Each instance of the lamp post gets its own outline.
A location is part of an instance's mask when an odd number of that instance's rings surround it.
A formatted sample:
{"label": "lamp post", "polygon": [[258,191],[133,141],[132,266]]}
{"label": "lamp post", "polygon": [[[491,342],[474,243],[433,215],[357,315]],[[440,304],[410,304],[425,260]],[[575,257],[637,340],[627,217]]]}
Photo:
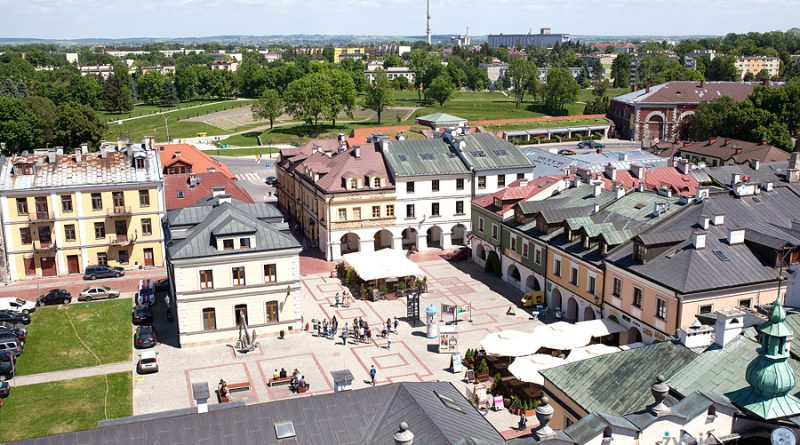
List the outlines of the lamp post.
{"label": "lamp post", "polygon": [[170,141],[168,123],[169,117],[165,117],[165,121],[166,133],[167,142],[169,143]]}

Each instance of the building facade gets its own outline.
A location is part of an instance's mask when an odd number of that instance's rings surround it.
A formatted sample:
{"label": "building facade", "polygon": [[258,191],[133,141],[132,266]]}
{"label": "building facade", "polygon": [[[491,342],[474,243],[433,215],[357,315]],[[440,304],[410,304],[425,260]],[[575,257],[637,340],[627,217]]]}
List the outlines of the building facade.
{"label": "building facade", "polygon": [[114,147],[102,147],[100,153],[89,153],[85,148],[66,155],[59,149],[38,150],[31,156],[15,156],[7,159],[0,173],[0,208],[3,218],[3,233],[6,243],[6,257],[11,281],[41,277],[82,273],[89,264],[106,264],[129,269],[164,265],[163,238],[160,222],[165,213],[162,179],[157,151],[129,145],[120,152]]}
{"label": "building facade", "polygon": [[780,74],[780,67],[781,59],[778,57],[756,56],[741,56],[736,58],[735,65],[742,80],[748,73],[757,78],[762,71],[766,71],[768,74],[770,79],[776,77]]}
{"label": "building facade", "polygon": [[520,47],[524,48],[533,47],[544,47],[548,48],[563,44],[571,41],[570,34],[552,34],[550,28],[541,28],[539,34],[491,34],[487,37],[490,48],[497,48],[503,46],[507,48],[513,48]]}

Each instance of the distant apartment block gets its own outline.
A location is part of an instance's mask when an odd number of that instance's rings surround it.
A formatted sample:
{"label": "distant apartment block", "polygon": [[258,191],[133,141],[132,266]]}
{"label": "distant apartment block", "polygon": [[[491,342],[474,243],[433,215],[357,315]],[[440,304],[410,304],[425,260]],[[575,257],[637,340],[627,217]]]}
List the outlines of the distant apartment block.
{"label": "distant apartment block", "polygon": [[552,34],[550,28],[541,28],[540,34],[489,34],[488,39],[489,47],[496,48],[503,46],[507,48],[514,48],[518,46],[523,48],[532,47],[551,47],[569,42],[571,38],[569,34]]}
{"label": "distant apartment block", "polygon": [[766,70],[771,78],[779,75],[780,65],[780,58],[776,57],[754,56],[742,56],[736,58],[735,65],[742,79],[749,73],[756,77],[762,70]]}

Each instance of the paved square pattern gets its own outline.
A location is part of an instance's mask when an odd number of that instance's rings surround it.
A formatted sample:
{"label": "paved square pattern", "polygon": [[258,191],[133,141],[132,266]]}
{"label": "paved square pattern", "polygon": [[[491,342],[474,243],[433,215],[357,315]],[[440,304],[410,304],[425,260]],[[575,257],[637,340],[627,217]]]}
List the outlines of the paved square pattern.
{"label": "paved square pattern", "polygon": [[[406,314],[405,299],[371,302],[356,300],[347,308],[334,306],[335,295],[343,291],[339,280],[328,276],[333,264],[325,274],[303,276],[303,317],[308,324],[313,319],[329,319],[335,315],[340,325],[362,318],[373,327],[373,342],[343,345],[340,338],[330,339],[317,337],[308,332],[291,333],[284,341],[274,338],[259,338],[260,348],[253,354],[233,357],[230,346],[220,345],[181,349],[164,344],[158,345],[160,373],[136,378],[134,382],[134,410],[136,415],[192,406],[191,383],[208,382],[212,393],[221,377],[229,383],[250,382],[250,390],[233,394],[234,398],[252,403],[325,393],[333,391],[331,371],[349,369],[355,377],[353,389],[369,386],[369,368],[374,365],[377,371],[377,384],[407,381],[450,381],[463,393],[468,385],[462,381],[463,373],[454,374],[449,370],[450,354],[438,354],[436,347],[437,339],[428,339],[424,322],[413,327],[403,320]],[[528,313],[513,304],[508,298],[519,299],[522,292],[517,288],[486,274],[475,264],[468,261],[453,265],[433,255],[414,258],[428,277],[428,292],[422,296],[422,316],[424,321],[424,308],[431,304],[440,309],[442,303],[472,306],[472,311],[462,312],[459,317],[459,348],[462,353],[468,348],[477,348],[481,339],[488,333],[511,328],[530,332],[539,322],[531,319]],[[298,395],[291,392],[286,384],[269,388],[268,382],[276,368],[284,368],[290,373],[297,367],[311,385],[308,393]],[[381,324],[396,316],[401,320],[389,351],[385,339],[376,335]],[[505,411],[489,412],[487,417],[501,432],[516,425],[516,418]],[[515,315],[506,315],[510,306],[515,307]],[[451,322],[452,316],[444,315],[444,322]]]}

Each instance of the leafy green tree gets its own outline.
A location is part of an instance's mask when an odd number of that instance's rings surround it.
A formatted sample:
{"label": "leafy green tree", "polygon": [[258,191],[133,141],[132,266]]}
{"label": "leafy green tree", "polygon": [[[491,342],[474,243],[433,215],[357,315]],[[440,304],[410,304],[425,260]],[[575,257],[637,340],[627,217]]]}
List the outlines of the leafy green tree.
{"label": "leafy green tree", "polygon": [[771,77],[769,72],[767,69],[763,69],[759,71],[760,72],[756,75],[756,79],[760,81],[769,80]]}
{"label": "leafy green tree", "polygon": [[165,80],[166,80],[164,75],[157,71],[150,71],[140,77],[137,82],[137,88],[139,99],[150,105],[158,105],[161,99],[162,90]]}
{"label": "leafy green tree", "polygon": [[743,77],[743,81],[747,82],[751,82],[755,80],[755,78],[754,74],[750,72],[746,72]]}
{"label": "leafy green tree", "polygon": [[94,110],[89,106],[74,102],[69,102],[59,106],[56,118],[54,136],[54,140],[56,144],[66,147],[74,148],[79,146],[84,143],[88,143],[95,147],[98,146],[106,130],[106,124],[99,120]]}
{"label": "leafy green tree", "polygon": [[524,99],[525,94],[533,88],[538,81],[538,71],[535,65],[531,62],[519,58],[512,60],[508,70],[508,74],[511,78],[512,91],[515,101],[515,106],[518,110],[521,103]]}
{"label": "leafy green tree", "polygon": [[58,111],[56,106],[49,98],[38,96],[29,96],[23,100],[28,107],[39,119],[39,129],[42,135],[42,143],[47,144],[51,144],[53,139],[55,123]]}
{"label": "leafy green tree", "polygon": [[329,63],[335,63],[334,58],[335,50],[333,46],[331,45],[327,45],[323,48],[322,53],[322,59],[328,62]]}
{"label": "leafy green tree", "polygon": [[175,72],[175,86],[180,100],[184,101],[188,101],[193,99],[197,96],[199,87],[199,77],[196,67],[192,66],[183,66],[177,65]]}
{"label": "leafy green tree", "polygon": [[386,74],[383,70],[378,70],[375,75],[375,79],[371,86],[367,90],[365,97],[365,102],[364,107],[376,111],[378,122],[379,125],[381,122],[381,116],[386,107],[391,105],[392,99],[391,85]]}
{"label": "leafy green tree", "polygon": [[176,88],[174,83],[171,78],[167,78],[164,82],[161,92],[160,101],[161,106],[173,107],[179,100]]}
{"label": "leafy green tree", "polygon": [[403,91],[412,87],[408,79],[404,76],[399,76],[391,81],[392,88],[399,91]]}
{"label": "leafy green tree", "polygon": [[0,96],[0,142],[5,143],[6,150],[12,153],[17,153],[23,150],[34,148],[41,143],[42,139],[41,127],[42,123],[36,114],[28,108],[22,100],[8,97]]}
{"label": "leafy green tree", "polygon": [[392,54],[385,58],[383,64],[384,68],[397,67],[403,66],[403,62],[402,60],[398,55]]}
{"label": "leafy green tree", "polygon": [[731,56],[717,56],[707,64],[705,71],[705,78],[711,81],[735,81],[739,79],[738,72],[735,65],[735,59]]}
{"label": "leafy green tree", "polygon": [[613,88],[627,88],[630,84],[630,74],[632,59],[631,54],[619,54],[612,63],[611,76],[613,80]]}
{"label": "leafy green tree", "polygon": [[270,126],[270,130],[273,129],[274,120],[282,115],[284,108],[283,102],[278,92],[272,89],[267,89],[262,94],[260,98],[256,103],[252,105],[251,109],[254,119],[259,120],[269,119]]}
{"label": "leafy green tree", "polygon": [[431,83],[425,90],[425,96],[430,98],[439,104],[439,106],[443,106],[444,103],[451,98],[455,90],[455,87],[447,74],[443,74],[434,79]]}
{"label": "leafy green tree", "polygon": [[105,110],[114,113],[121,113],[131,111],[134,105],[131,94],[126,84],[120,76],[113,74],[103,83],[103,101]]}
{"label": "leafy green tree", "polygon": [[773,145],[787,150],[791,150],[791,138],[786,126],[782,125],[777,116],[767,110],[758,108],[749,100],[737,102],[728,97],[722,97],[713,101],[702,103],[695,114],[689,126],[689,136],[696,141],[718,136],[728,137],[756,142],[766,140]]}
{"label": "leafy green tree", "polygon": [[263,68],[255,57],[249,57],[244,59],[236,73],[240,87],[240,92],[242,96],[251,98],[258,97],[262,91],[266,86],[267,77]]}
{"label": "leafy green tree", "polygon": [[473,91],[481,91],[486,89],[490,86],[490,81],[486,72],[486,71],[475,66],[469,66],[467,70],[467,77],[466,84],[469,89]]}
{"label": "leafy green tree", "polygon": [[332,121],[332,125],[335,126],[338,114],[343,112],[351,116],[356,100],[356,87],[352,77],[342,70],[334,69],[330,69],[319,72],[330,85],[332,94],[325,110],[326,117]]}
{"label": "leafy green tree", "polygon": [[591,70],[591,75],[592,79],[597,80],[602,80],[605,76],[605,69],[599,57],[593,59]]}
{"label": "leafy green tree", "polygon": [[328,82],[324,75],[317,73],[313,73],[291,82],[287,87],[283,96],[286,106],[286,111],[291,114],[296,118],[317,126],[320,119],[326,112],[334,94],[332,86]]}
{"label": "leafy green tree", "polygon": [[544,93],[545,103],[545,107],[548,112],[553,115],[559,115],[566,114],[564,107],[567,103],[574,103],[580,88],[568,68],[551,68],[548,72]]}
{"label": "leafy green tree", "polygon": [[8,97],[13,98],[20,98],[17,83],[13,78],[7,77],[0,86],[0,96]]}

